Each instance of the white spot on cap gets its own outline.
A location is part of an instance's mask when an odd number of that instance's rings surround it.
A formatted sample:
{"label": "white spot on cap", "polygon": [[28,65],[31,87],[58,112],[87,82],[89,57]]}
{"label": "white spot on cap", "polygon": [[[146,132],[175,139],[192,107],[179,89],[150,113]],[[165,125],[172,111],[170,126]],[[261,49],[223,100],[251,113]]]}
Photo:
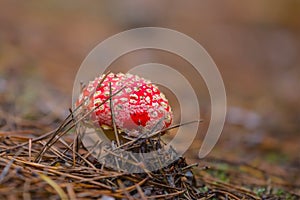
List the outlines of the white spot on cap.
{"label": "white spot on cap", "polygon": [[132,89],[130,88],[125,88],[125,92],[127,93],[131,93],[132,91]]}

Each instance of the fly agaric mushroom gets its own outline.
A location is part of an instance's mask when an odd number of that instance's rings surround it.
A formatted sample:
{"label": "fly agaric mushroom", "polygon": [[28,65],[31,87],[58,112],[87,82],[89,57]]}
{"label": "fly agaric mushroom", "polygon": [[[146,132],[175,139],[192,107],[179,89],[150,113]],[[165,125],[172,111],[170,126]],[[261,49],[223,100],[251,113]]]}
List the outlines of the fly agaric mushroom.
{"label": "fly agaric mushroom", "polygon": [[[115,124],[119,132],[125,132],[128,136],[137,137],[142,133],[149,132],[154,129],[156,131],[169,127],[172,121],[172,113],[171,108],[164,94],[160,92],[157,86],[153,84],[149,81],[136,75],[119,73],[118,74],[110,73],[107,75],[103,75],[94,79],[85,87],[79,97],[78,101],[76,102],[76,106],[82,105],[82,106],[86,111],[90,111],[93,109],[91,116],[92,120],[98,125],[105,129],[112,129],[113,125],[111,107],[112,107],[114,116]],[[112,105],[106,100],[110,98],[112,95]]]}

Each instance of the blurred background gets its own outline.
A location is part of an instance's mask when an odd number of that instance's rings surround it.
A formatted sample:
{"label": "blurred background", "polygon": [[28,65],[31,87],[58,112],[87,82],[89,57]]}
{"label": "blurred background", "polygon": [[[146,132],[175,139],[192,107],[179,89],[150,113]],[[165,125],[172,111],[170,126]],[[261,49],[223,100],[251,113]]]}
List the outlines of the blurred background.
{"label": "blurred background", "polygon": [[[63,119],[71,105],[71,99],[73,83],[77,71],[84,58],[98,43],[115,34],[135,27],[156,26],[177,30],[195,39],[207,50],[217,65],[223,77],[228,99],[228,113],[226,123],[220,140],[209,156],[239,162],[245,162],[264,169],[269,169],[288,176],[292,182],[299,182],[300,150],[300,66],[300,0],[246,1],[188,1],[148,1],[140,0],[118,1],[81,1],[77,0],[69,1],[48,0],[44,1],[13,1],[5,0],[0,2],[0,99],[9,98],[13,103],[5,106],[13,107],[16,115],[33,119],[36,112],[54,115],[59,119]],[[125,68],[148,62],[156,62],[184,69],[186,62],[175,56],[164,52],[145,50],[131,53],[119,59],[113,65]],[[201,141],[209,123],[210,111],[210,99],[205,84],[200,82],[197,88],[201,97],[200,104],[202,117],[204,121],[201,126],[201,132],[185,156],[191,160],[196,160]]]}

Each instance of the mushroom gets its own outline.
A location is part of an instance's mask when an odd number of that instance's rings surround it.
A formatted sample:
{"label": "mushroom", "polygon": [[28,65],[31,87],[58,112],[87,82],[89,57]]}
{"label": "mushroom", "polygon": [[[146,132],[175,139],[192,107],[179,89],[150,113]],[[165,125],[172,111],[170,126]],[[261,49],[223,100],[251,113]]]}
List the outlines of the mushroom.
{"label": "mushroom", "polygon": [[[91,118],[95,124],[100,126],[105,130],[114,128],[113,127],[112,113],[113,114],[116,127],[119,132],[123,132],[132,137],[137,137],[142,134],[148,132],[161,130],[170,126],[172,122],[172,110],[165,96],[158,88],[158,87],[149,81],[136,75],[119,73],[118,74],[110,73],[108,74],[97,77],[86,86],[83,89],[76,103],[76,107],[80,105],[85,111],[89,111],[93,110],[91,114]],[[106,100],[112,96],[112,102]],[[113,112],[110,110],[112,106]]]}

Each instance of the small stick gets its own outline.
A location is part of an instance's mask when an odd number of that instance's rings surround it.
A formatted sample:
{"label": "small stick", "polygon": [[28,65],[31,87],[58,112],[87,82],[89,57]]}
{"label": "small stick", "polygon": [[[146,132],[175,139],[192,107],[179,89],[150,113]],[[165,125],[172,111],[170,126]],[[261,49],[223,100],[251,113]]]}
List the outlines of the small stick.
{"label": "small stick", "polygon": [[140,195],[140,199],[145,200],[146,200],[146,197],[144,193],[139,185],[136,185],[137,190]]}
{"label": "small stick", "polygon": [[120,179],[117,179],[117,182],[120,188],[125,195],[129,200],[135,200],[133,198],[126,189],[124,184],[123,183]]}
{"label": "small stick", "polygon": [[[73,120],[73,118],[72,119],[68,121],[69,118],[72,117],[74,117],[73,114],[74,111],[75,112],[81,107],[86,100],[82,102],[81,103],[81,104],[75,108],[73,112],[70,113],[59,127],[52,132],[54,132],[52,137],[51,137],[47,143],[40,152],[36,158],[35,161],[35,163],[44,152],[47,148],[48,144],[56,137],[61,130],[70,124]],[[92,92],[90,96],[90,97],[94,94],[95,90],[102,84],[104,80],[107,76],[109,72],[103,77],[103,78],[94,90],[93,94]],[[84,118],[80,118],[82,119],[77,121],[80,121],[90,114],[92,112],[96,109],[98,108],[97,106],[94,110],[93,108],[92,111],[87,113],[88,114],[84,116]],[[70,130],[74,127],[75,127],[74,124],[70,127],[72,127]],[[108,100],[110,99],[107,99],[104,103]],[[99,105],[99,106],[100,107],[102,104]],[[50,136],[52,133],[48,135]]]}
{"label": "small stick", "polygon": [[30,191],[29,193],[30,189],[30,183],[31,183],[30,179],[26,179],[24,184],[23,191],[22,195],[24,200],[29,200],[33,199],[31,197]]}
{"label": "small stick", "polygon": [[70,199],[72,200],[76,200],[76,198],[77,200],[76,195],[73,189],[73,187],[70,183],[66,185],[68,186],[65,188],[67,188],[67,192]]}
{"label": "small stick", "polygon": [[[111,97],[110,100],[110,107],[112,119],[113,127],[117,143],[118,146],[120,146],[120,143],[118,134],[116,125],[115,121],[115,117],[113,109],[113,101]],[[109,82],[110,96],[112,96],[112,91],[111,82]]]}
{"label": "small stick", "polygon": [[31,163],[32,157],[32,138],[29,138],[29,151],[28,149],[29,155],[29,160]]}
{"label": "small stick", "polygon": [[1,184],[5,177],[9,172],[9,170],[16,158],[17,157],[21,154],[22,150],[20,149],[13,157],[5,167],[0,175],[0,184]]}
{"label": "small stick", "polygon": [[[79,132],[75,131],[76,132],[76,136],[74,138],[72,147],[73,153],[72,151],[73,162],[73,166],[77,165],[76,164],[76,156],[75,152],[78,152],[78,147],[77,149],[78,145],[77,147],[78,143],[78,139],[77,141],[78,137],[78,133]],[[72,115],[70,116],[72,116],[72,120],[75,121],[73,113],[71,109],[69,109],[69,110]]]}
{"label": "small stick", "polygon": [[[112,97],[110,97],[104,100],[104,101],[94,108],[92,109],[84,115],[79,119],[72,124],[68,129],[62,132],[60,136],[58,136],[55,140],[55,138],[57,135],[58,131],[55,132],[51,138],[42,149],[36,157],[35,160],[35,162],[38,162],[44,153],[61,137],[67,133],[73,128],[81,121],[89,115],[106,102]],[[120,89],[120,90],[113,94],[114,97],[116,95],[123,90],[126,86],[125,86]],[[71,120],[65,125],[67,126],[69,123],[70,122],[74,121],[72,120]],[[63,126],[62,129],[66,127],[65,126]]]}

